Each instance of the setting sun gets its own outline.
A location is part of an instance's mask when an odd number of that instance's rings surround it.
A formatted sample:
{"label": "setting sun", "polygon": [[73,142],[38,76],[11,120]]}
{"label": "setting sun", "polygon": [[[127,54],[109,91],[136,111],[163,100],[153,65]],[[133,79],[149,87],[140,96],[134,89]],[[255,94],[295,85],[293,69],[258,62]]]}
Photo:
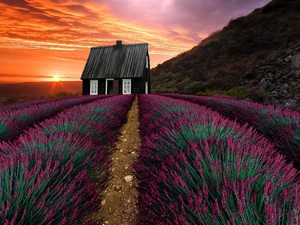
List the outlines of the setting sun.
{"label": "setting sun", "polygon": [[53,78],[52,78],[54,82],[59,82],[60,81],[60,77],[57,75],[53,75]]}

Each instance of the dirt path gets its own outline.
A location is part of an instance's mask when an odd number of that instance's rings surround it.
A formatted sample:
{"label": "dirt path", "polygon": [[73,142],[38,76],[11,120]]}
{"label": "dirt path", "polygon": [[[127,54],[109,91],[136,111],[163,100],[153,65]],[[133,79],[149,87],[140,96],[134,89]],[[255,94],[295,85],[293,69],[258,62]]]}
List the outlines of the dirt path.
{"label": "dirt path", "polygon": [[[111,179],[106,190],[102,193],[103,197],[102,205],[99,211],[92,215],[92,220],[94,221],[100,221],[101,217],[105,219],[103,224],[114,225],[137,225],[137,209],[138,193],[136,189],[137,182],[133,174],[132,164],[137,155],[136,149],[140,146],[141,141],[138,128],[139,127],[137,97],[133,103],[132,108],[129,110],[127,123],[123,125],[119,138],[115,145],[116,150],[112,155]],[[129,179],[133,177],[133,181],[125,181],[125,177]],[[95,224],[100,224],[99,222]]]}

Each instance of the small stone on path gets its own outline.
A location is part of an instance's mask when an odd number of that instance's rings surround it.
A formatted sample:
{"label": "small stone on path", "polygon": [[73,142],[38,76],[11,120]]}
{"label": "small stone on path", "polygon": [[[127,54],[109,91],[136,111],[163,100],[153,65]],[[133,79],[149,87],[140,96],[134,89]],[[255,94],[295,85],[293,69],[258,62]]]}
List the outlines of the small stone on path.
{"label": "small stone on path", "polygon": [[120,185],[116,185],[115,188],[116,191],[120,191],[121,190],[121,186]]}
{"label": "small stone on path", "polygon": [[128,183],[132,181],[133,180],[133,176],[132,175],[128,175],[124,177],[125,182]]}
{"label": "small stone on path", "polygon": [[123,212],[128,213],[133,213],[134,211],[134,207],[130,207],[123,210],[125,211]]}

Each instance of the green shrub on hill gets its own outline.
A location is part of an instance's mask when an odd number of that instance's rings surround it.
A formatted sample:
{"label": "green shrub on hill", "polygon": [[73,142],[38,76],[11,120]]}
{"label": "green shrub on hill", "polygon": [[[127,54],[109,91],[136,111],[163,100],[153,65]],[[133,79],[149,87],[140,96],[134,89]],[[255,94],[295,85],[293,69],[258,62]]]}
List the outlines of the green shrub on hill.
{"label": "green shrub on hill", "polygon": [[6,105],[16,103],[18,102],[18,98],[14,97],[11,97],[7,98],[7,99],[3,101],[3,105]]}
{"label": "green shrub on hill", "polygon": [[225,95],[227,95],[233,97],[237,99],[244,99],[248,97],[248,91],[249,91],[247,87],[241,86],[236,86],[238,87],[234,87],[228,90],[222,90],[212,89],[208,89],[204,91],[200,91],[196,93],[196,95],[203,96],[212,96],[220,94]]}

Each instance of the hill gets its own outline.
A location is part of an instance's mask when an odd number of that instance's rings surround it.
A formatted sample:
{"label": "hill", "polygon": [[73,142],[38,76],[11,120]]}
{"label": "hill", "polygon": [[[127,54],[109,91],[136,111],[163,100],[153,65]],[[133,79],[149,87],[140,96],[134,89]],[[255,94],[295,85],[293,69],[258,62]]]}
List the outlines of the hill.
{"label": "hill", "polygon": [[[297,44],[300,43],[300,2],[297,0],[274,0],[262,8],[255,10],[247,16],[241,17],[231,21],[221,30],[214,33],[204,40],[197,46],[159,65],[151,70],[152,86],[153,93],[182,93],[204,95],[211,95],[217,93],[227,94],[239,98],[251,98],[256,101],[268,103],[271,101],[270,91],[263,87],[258,87],[256,82],[246,82],[247,80],[255,78],[253,74],[254,67],[269,62],[274,61],[274,57],[285,54],[288,48],[294,55],[288,55],[291,63],[291,58],[298,54],[300,51]],[[273,102],[284,103],[284,99],[280,97],[275,98]],[[280,72],[276,75],[278,79],[285,75]],[[297,82],[296,79],[291,82]]]}
{"label": "hill", "polygon": [[30,82],[20,83],[0,84],[0,104],[12,103],[18,101],[33,99],[45,98],[50,97],[65,97],[69,95],[80,95],[82,90],[82,85],[81,81],[62,81],[58,82]]}

